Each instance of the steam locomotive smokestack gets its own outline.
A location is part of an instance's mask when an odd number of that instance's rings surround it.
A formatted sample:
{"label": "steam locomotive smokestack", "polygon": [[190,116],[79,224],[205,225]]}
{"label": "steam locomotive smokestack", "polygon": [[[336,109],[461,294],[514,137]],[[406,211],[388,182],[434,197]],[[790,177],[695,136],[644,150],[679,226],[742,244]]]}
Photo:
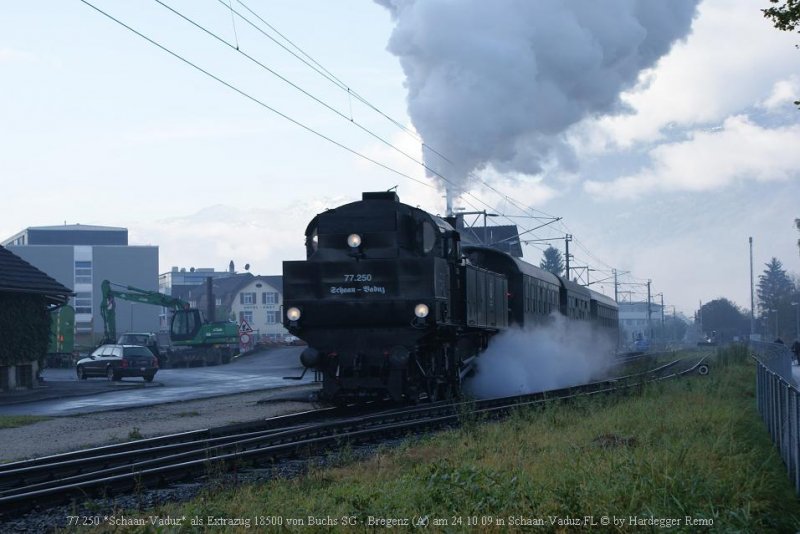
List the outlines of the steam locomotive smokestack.
{"label": "steam locomotive smokestack", "polygon": [[207,315],[207,319],[210,323],[215,321],[215,301],[213,297],[213,292],[212,277],[207,277],[206,280]]}
{"label": "steam locomotive smokestack", "polygon": [[452,217],[453,215],[453,202],[452,193],[450,188],[449,187],[446,191],[446,216],[448,217]]}

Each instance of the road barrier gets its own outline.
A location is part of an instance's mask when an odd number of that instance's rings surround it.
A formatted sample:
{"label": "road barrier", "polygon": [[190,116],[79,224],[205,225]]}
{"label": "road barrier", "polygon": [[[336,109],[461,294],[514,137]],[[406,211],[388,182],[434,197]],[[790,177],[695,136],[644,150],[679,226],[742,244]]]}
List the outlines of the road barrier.
{"label": "road barrier", "polygon": [[795,487],[796,494],[800,494],[800,391],[792,373],[792,353],[785,345],[759,342],[751,342],[750,346],[757,362],[756,398],[758,410],[787,468],[787,472]]}

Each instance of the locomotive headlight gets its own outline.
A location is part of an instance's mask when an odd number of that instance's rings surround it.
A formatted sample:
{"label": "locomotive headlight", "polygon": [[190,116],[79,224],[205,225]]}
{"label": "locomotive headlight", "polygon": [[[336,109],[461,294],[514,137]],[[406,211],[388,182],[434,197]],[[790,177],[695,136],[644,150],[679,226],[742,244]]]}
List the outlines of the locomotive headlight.
{"label": "locomotive headlight", "polygon": [[417,318],[424,318],[428,316],[429,312],[429,308],[426,304],[422,303],[415,305],[415,307],[414,312]]}
{"label": "locomotive headlight", "polygon": [[355,234],[350,234],[347,239],[347,242],[348,246],[354,249],[358,248],[361,244],[362,243],[362,239],[360,235],[353,233]]}
{"label": "locomotive headlight", "polygon": [[298,321],[301,316],[301,312],[299,308],[295,307],[292,307],[287,310],[286,314],[287,318],[291,321]]}

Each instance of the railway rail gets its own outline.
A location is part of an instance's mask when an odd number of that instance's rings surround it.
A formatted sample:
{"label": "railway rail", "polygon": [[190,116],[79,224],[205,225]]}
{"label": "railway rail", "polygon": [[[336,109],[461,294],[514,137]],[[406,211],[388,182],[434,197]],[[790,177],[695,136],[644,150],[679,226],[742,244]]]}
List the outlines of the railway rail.
{"label": "railway rail", "polygon": [[682,376],[702,369],[707,356],[701,355],[671,361],[646,371],[582,385],[537,393],[485,400],[450,403],[443,402],[391,409],[380,403],[360,407],[328,408],[247,423],[151,438],[0,465],[0,519],[7,519],[37,508],[46,508],[91,497],[111,497],[146,488],[159,487],[204,476],[210,472],[233,471],[272,465],[281,459],[303,457],[338,448],[342,443],[361,444],[456,426],[466,417],[490,419],[500,417],[516,409],[582,397],[628,391],[648,383]]}

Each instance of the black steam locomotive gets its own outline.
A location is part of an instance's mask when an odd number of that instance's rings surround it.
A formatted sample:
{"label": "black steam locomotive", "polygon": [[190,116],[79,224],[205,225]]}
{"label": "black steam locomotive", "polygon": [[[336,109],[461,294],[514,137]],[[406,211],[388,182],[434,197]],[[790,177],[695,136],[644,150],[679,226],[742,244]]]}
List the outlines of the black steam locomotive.
{"label": "black steam locomotive", "polygon": [[463,244],[453,219],[443,219],[399,202],[395,192],[364,193],[361,200],[318,214],[306,228],[307,261],[284,261],[284,324],[289,331],[309,344],[300,357],[303,365],[322,375],[322,398],[336,402],[388,397],[395,400],[416,401],[423,393],[431,400],[458,396],[462,380],[493,335],[513,325],[524,327],[546,322],[553,312],[559,312],[570,319],[591,322],[616,340],[617,306],[612,299],[560,278],[493,248]]}

